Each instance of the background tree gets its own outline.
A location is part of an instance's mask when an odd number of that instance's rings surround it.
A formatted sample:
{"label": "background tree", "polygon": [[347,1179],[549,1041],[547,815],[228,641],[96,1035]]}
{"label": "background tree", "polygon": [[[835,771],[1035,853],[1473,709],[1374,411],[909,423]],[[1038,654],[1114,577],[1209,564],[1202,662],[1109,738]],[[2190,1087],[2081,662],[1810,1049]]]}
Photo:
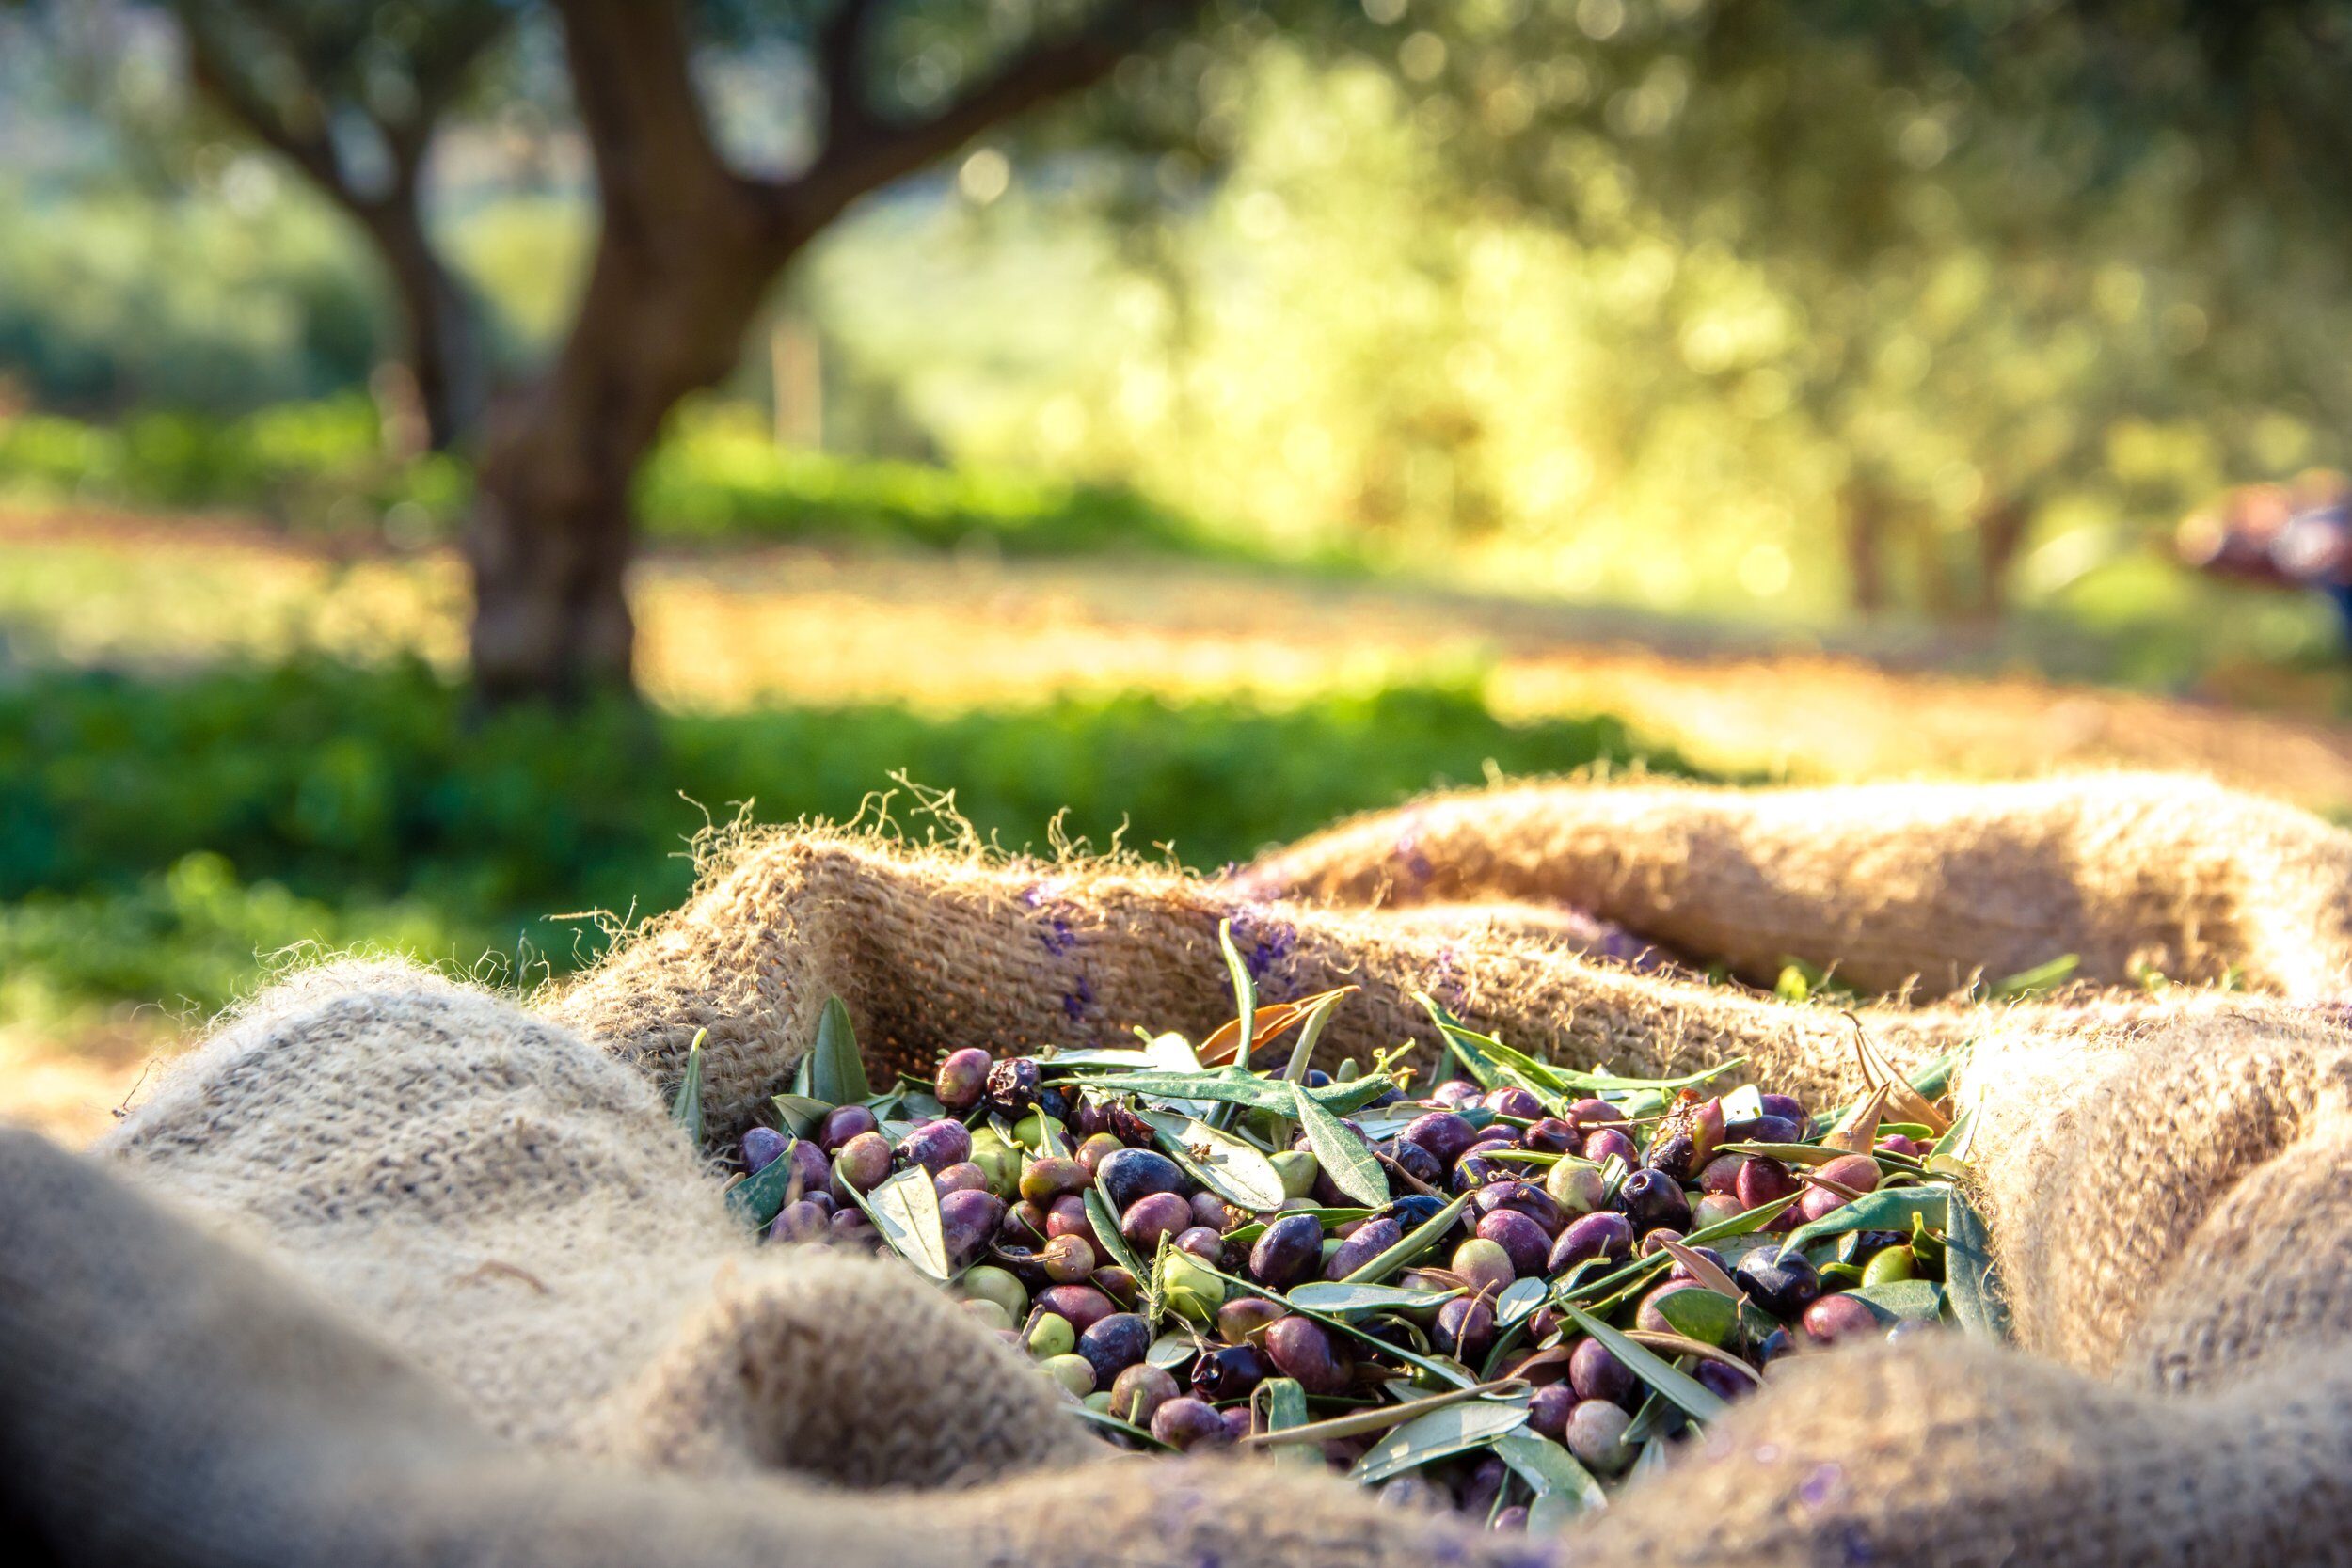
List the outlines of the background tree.
{"label": "background tree", "polygon": [[477,426],[489,398],[487,358],[475,303],[436,249],[426,225],[422,183],[426,160],[438,127],[463,96],[485,58],[511,30],[516,8],[509,0],[400,0],[385,5],[350,5],[332,0],[168,0],[185,36],[191,78],[210,106],[286,160],[358,227],[385,271],[401,321],[401,361],[413,378],[429,446],[438,451],[458,442]]}

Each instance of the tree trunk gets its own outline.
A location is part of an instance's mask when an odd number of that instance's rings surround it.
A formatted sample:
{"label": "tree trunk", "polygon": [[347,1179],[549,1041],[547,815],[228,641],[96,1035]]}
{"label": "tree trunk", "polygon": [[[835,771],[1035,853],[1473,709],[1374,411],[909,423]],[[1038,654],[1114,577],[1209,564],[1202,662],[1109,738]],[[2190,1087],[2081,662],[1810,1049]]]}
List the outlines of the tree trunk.
{"label": "tree trunk", "polygon": [[747,209],[676,226],[637,225],[609,212],[585,293],[563,352],[539,382],[492,418],[467,543],[476,601],[470,631],[472,667],[480,695],[493,705],[533,696],[564,701],[633,684],[633,625],[624,585],[632,545],[632,481],[672,408],[688,393],[717,381],[731,369],[770,280],[793,250]]}
{"label": "tree trunk", "polygon": [[1975,523],[1979,553],[1976,612],[1985,620],[1997,619],[2007,608],[2007,578],[2025,539],[2033,515],[2030,502],[2022,496],[1996,494],[1979,512]]}
{"label": "tree trunk", "polygon": [[415,190],[410,186],[359,214],[392,284],[401,318],[403,360],[413,377],[431,451],[447,451],[476,431],[487,404],[487,378],[477,315],[471,296],[443,264],[429,244]]}
{"label": "tree trunk", "polygon": [[1840,494],[1851,608],[1864,615],[1878,615],[1889,606],[1884,558],[1885,505],[1873,487],[1858,481],[1849,483]]}

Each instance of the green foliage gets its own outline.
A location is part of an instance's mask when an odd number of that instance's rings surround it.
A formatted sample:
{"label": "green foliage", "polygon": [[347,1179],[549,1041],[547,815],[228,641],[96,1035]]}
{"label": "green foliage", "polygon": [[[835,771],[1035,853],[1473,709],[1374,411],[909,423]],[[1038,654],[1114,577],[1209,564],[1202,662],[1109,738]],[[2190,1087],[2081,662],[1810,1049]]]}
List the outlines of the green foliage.
{"label": "green foliage", "polygon": [[[211,1006],[250,974],[251,956],[295,941],[379,942],[469,964],[492,950],[565,968],[600,948],[597,926],[550,917],[593,909],[641,916],[677,903],[692,882],[690,841],[712,814],[753,800],[761,822],[854,816],[898,773],[954,793],[954,808],[1008,847],[1045,848],[1056,829],[1103,845],[1169,846],[1188,863],[1216,866],[1356,810],[1383,806],[1441,783],[1474,783],[1487,762],[1514,773],[1555,772],[1642,754],[1623,724],[1606,718],[1504,725],[1469,687],[1415,686],[1331,694],[1294,709],[1227,701],[1170,705],[1141,697],[1063,701],[1014,711],[928,718],[892,706],[669,716],[621,706],[469,719],[463,694],[416,666],[377,671],[310,662],[153,683],[68,672],[40,672],[0,694],[0,967],[39,976],[59,997],[184,995]],[[1681,771],[1674,757],[1650,755],[1650,767]]]}

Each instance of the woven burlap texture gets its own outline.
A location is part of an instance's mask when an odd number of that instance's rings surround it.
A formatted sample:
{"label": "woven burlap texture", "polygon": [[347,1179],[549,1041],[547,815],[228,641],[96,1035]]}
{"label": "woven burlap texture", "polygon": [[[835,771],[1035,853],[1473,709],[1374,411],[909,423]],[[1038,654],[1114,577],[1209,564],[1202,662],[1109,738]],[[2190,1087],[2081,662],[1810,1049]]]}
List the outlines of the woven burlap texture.
{"label": "woven burlap texture", "polygon": [[[2352,1199],[2346,1198],[2350,1042],[2330,1022],[2348,844],[2319,824],[2202,786],[2096,779],[2032,787],[1767,793],[1569,787],[1446,799],[1352,825],[1220,883],[1129,867],[1005,864],[810,832],[751,847],[682,911],[535,1010],[396,965],[321,969],[228,1020],[86,1161],[18,1136],[0,1146],[0,1454],[7,1510],[67,1561],[748,1560],[1185,1564],[1406,1561],[2272,1563],[2346,1560],[2352,1523]],[[892,1263],[751,1246],[661,1106],[685,1039],[707,1026],[712,1124],[732,1132],[789,1077],[825,994],[843,995],[878,1067],[927,1061],[945,1046],[1118,1039],[1135,1022],[1204,1033],[1227,1008],[1215,929],[1229,917],[1268,997],[1361,985],[1331,1058],[1419,1032],[1416,988],[1525,1044],[1644,1069],[1744,1053],[1760,1081],[1832,1097],[1853,1087],[1849,1018],[1585,960],[1529,900],[1577,902],[1698,953],[1694,910],[1713,903],[1701,863],[1759,925],[1725,954],[1851,961],[1840,931],[1943,981],[2078,951],[2102,980],[2161,954],[2181,974],[2233,972],[2253,993],[2093,994],[2013,1009],[1882,1005],[1857,1016],[1901,1060],[1979,1037],[1960,1094],[1983,1107],[1982,1172],[2019,1335],[2015,1349],[1953,1338],[1795,1361],[1677,1462],[1566,1536],[1536,1543],[1378,1509],[1337,1482],[1263,1464],[1106,1459],[1011,1354]],[[1331,899],[1361,895],[1409,824],[1436,816],[1464,863],[1412,916],[1268,898],[1273,884]],[[1535,877],[1506,846],[1545,835],[1610,847]],[[2019,854],[2006,920],[1993,847]]]}

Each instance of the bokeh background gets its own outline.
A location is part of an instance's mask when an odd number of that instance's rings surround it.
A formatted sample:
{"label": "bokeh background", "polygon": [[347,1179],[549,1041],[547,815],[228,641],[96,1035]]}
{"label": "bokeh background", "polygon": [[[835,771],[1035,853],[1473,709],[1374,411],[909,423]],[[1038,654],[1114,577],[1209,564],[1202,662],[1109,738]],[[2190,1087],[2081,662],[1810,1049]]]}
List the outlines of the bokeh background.
{"label": "bokeh background", "polygon": [[[524,986],[592,959],[618,927],[677,903],[709,827],[824,814],[1041,853],[1117,847],[1209,870],[1343,813],[1500,774],[1633,768],[1756,783],[2128,764],[2201,769],[2333,813],[2352,806],[2352,680],[2328,598],[2185,570],[2173,528],[2235,487],[2343,466],[2352,436],[2352,5],[2182,0],[1376,0],[1098,6],[1045,0],[651,0],[709,145],[682,158],[644,121],[581,114],[630,82],[658,97],[661,50],[583,60],[582,30],[616,26],[612,0],[190,0],[0,4],[0,1112],[87,1132],[166,1041],[307,952],[381,945]],[[573,533],[628,578],[634,679],[485,691],[469,662],[478,547],[572,363],[604,356],[610,385],[661,388],[644,462],[590,463]],[[744,265],[707,382],[674,398],[658,360],[716,283],[596,300],[586,279],[626,251],[726,254],[662,194],[715,168],[818,214]],[[646,185],[626,200],[599,182],[621,159]]]}

